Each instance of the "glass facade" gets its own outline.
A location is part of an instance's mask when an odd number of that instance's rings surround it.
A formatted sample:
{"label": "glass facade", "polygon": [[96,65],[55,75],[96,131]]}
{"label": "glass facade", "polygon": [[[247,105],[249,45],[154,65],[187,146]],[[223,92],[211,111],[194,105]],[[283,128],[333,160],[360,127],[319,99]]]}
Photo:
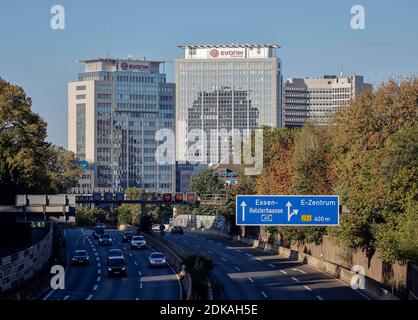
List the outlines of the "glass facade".
{"label": "glass facade", "polygon": [[266,125],[276,127],[282,127],[282,116],[281,95],[282,77],[280,60],[274,56],[269,58],[216,60],[208,59],[178,59],[176,63],[177,87],[178,94],[177,99],[177,121],[184,121],[187,125],[187,133],[194,129],[202,129],[206,134],[207,142],[209,147],[207,151],[207,158],[221,160],[223,154],[222,147],[226,146],[220,142],[219,134],[210,134],[211,129],[216,133],[223,129],[230,131],[237,129],[241,131],[248,129],[254,129]]}
{"label": "glass facade", "polygon": [[[94,80],[95,135],[94,148],[95,188],[111,188],[115,190],[122,190],[132,186],[155,192],[171,192],[175,190],[175,164],[158,165],[155,158],[156,150],[160,143],[155,140],[156,132],[160,129],[170,129],[174,131],[175,99],[175,84],[166,83],[166,75],[155,71],[155,66],[152,72],[138,72],[126,70],[84,72],[78,75],[78,81]],[[78,120],[83,118],[80,110],[80,117],[77,110],[77,137],[83,133],[79,128]],[[80,152],[77,151],[78,156],[83,159],[86,155]],[[121,62],[114,60],[115,68]]]}

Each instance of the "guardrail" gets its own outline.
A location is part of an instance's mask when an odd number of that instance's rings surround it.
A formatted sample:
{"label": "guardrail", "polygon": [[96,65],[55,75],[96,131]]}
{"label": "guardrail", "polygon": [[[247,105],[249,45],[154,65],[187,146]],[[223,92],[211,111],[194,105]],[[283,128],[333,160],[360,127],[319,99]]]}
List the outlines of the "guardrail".
{"label": "guardrail", "polygon": [[51,223],[49,233],[40,241],[36,244],[26,249],[6,257],[0,258],[0,293],[13,289],[19,286],[29,280],[45,268],[49,261],[52,254],[53,246],[53,227]]}
{"label": "guardrail", "polygon": [[182,252],[180,253],[176,250],[174,250],[165,244],[159,239],[157,239],[149,234],[141,233],[144,237],[148,245],[154,249],[163,252],[167,258],[168,262],[172,265],[174,269],[181,281],[183,295],[182,299],[191,300],[192,294],[192,282],[190,274],[186,272],[184,267],[183,260],[185,258],[186,254]]}

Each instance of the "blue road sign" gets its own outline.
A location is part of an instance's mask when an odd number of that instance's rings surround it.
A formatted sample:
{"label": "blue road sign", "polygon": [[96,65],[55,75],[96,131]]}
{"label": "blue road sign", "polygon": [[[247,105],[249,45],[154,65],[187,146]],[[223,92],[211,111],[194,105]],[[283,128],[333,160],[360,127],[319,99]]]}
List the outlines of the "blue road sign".
{"label": "blue road sign", "polygon": [[236,225],[263,225],[320,226],[334,226],[339,225],[339,196],[335,195],[330,196],[320,195],[238,195],[236,198]]}

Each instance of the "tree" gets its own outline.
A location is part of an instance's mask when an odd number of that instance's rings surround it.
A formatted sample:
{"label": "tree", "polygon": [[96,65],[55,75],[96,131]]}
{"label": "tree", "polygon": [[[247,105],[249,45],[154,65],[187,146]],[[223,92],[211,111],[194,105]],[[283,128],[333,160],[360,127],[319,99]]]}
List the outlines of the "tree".
{"label": "tree", "polygon": [[65,192],[76,184],[81,172],[75,160],[74,154],[60,147],[53,146],[45,141],[47,135],[46,130],[47,123],[37,114],[31,110],[31,100],[20,87],[9,83],[0,78],[0,188],[1,192],[0,203],[14,204],[16,194],[35,194]]}
{"label": "tree", "polygon": [[207,299],[208,289],[208,285],[209,277],[214,265],[211,257],[207,257],[198,255],[190,255],[186,257],[184,262],[189,273],[190,273],[192,280],[192,291],[195,298],[199,299]]}
{"label": "tree", "polygon": [[382,85],[375,93],[365,92],[337,114],[332,132],[333,140],[332,146],[333,166],[337,181],[335,190],[340,196],[342,203],[349,208],[349,213],[341,215],[341,227],[334,229],[333,234],[346,249],[362,248],[368,252],[379,249],[383,259],[389,262],[405,256],[401,254],[397,235],[406,235],[413,220],[407,210],[409,204],[417,199],[416,183],[417,179],[416,152],[417,148],[416,127],[418,118],[417,113],[418,79],[412,78],[400,82],[392,81]]}
{"label": "tree", "polygon": [[51,182],[50,193],[65,193],[72,187],[76,184],[82,173],[82,167],[78,164],[74,153],[63,148],[58,146],[50,145],[48,151],[49,152],[48,171]]}
{"label": "tree", "polygon": [[12,85],[0,78],[0,188],[2,191],[2,202],[14,202],[14,195],[18,193],[47,193],[50,183],[50,178],[47,172],[47,168],[45,164],[48,163],[48,143],[45,142],[46,135],[46,122],[38,115],[31,110],[31,100],[27,97],[22,88]]}
{"label": "tree", "polygon": [[194,192],[198,195],[211,194],[222,194],[225,188],[224,184],[215,173],[213,169],[209,168],[192,177],[189,188],[190,192]]}

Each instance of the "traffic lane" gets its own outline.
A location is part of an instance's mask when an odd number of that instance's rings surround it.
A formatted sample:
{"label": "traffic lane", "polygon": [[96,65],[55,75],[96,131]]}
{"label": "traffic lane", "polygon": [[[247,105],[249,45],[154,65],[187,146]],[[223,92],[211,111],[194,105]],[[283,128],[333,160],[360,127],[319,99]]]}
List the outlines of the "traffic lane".
{"label": "traffic lane", "polygon": [[[214,267],[211,273],[212,277],[222,290],[228,300],[258,300],[264,298],[260,292],[251,289],[251,284],[243,279],[237,279],[233,280],[229,277],[228,273],[235,269],[228,263],[216,260],[214,262]],[[201,249],[193,244],[190,240],[185,241],[179,240],[183,237],[186,238],[189,236],[185,235],[167,235],[167,240],[178,246],[182,249],[191,254],[201,254]]]}
{"label": "traffic lane", "polygon": [[110,278],[107,272],[107,260],[109,249],[118,249],[123,250],[117,239],[117,231],[107,230],[107,231],[112,238],[112,246],[99,246],[97,241],[99,256],[102,263],[102,273],[96,290],[92,298],[94,300],[134,300],[139,299],[140,292],[139,277],[137,269],[132,259],[131,259],[125,254],[125,258],[127,265],[127,277],[111,276]]}
{"label": "traffic lane", "polygon": [[176,276],[170,268],[164,268],[152,270],[148,269],[148,257],[152,251],[148,247],[138,250],[131,250],[129,243],[123,243],[121,231],[108,231],[113,240],[112,246],[104,247],[99,248],[105,262],[107,259],[108,251],[112,248],[121,249],[127,262],[127,277],[107,277],[106,265],[104,268],[105,273],[100,287],[98,292],[93,299],[104,300],[155,300],[180,299],[180,289],[178,280]]}
{"label": "traffic lane", "polygon": [[228,281],[238,282],[247,287],[258,297],[255,299],[270,299],[279,300],[298,299],[303,300],[307,299],[311,300],[316,299],[314,295],[303,287],[299,286],[292,286],[292,280],[290,277],[285,283],[290,286],[280,289],[269,286],[270,283],[278,283],[277,279],[281,274],[264,263],[260,263],[249,250],[252,247],[246,246],[233,246],[235,244],[221,245],[206,238],[197,236],[193,234],[189,234],[183,238],[183,242],[189,243],[193,247],[198,248],[206,254],[212,255],[216,263],[221,263],[225,264]]}
{"label": "traffic lane", "polygon": [[123,252],[129,259],[133,259],[134,263],[138,270],[141,293],[140,296],[140,300],[177,300],[181,299],[181,288],[179,280],[174,270],[169,266],[154,268],[150,268],[148,264],[148,258],[154,250],[147,245],[143,248],[139,249],[131,249],[129,243],[122,243],[122,233],[118,232],[117,238],[120,244],[124,248]]}
{"label": "traffic lane", "polygon": [[[338,299],[358,300],[368,299],[361,292],[354,290],[344,282],[320,271],[313,267],[295,260],[271,253],[262,252],[248,245],[239,244],[228,239],[220,239],[192,234],[192,236],[197,241],[201,240],[205,243],[215,244],[221,253],[224,248],[229,249],[261,262],[265,262],[270,268],[279,270],[278,276],[282,277],[281,281],[273,282],[276,287],[285,286],[289,292],[293,297],[294,288],[300,287],[312,294],[314,298],[319,299],[340,300]],[[261,277],[261,280],[265,282],[271,290],[272,285],[268,283],[271,280],[266,277]],[[300,298],[307,298],[305,294]]]}
{"label": "traffic lane", "polygon": [[[68,263],[65,267],[66,272],[65,275],[65,289],[57,289],[49,298],[49,300],[59,300],[63,299],[68,300],[84,300],[90,293],[94,285],[93,275],[98,271],[94,260],[94,251],[87,238],[84,230],[80,229],[66,229],[62,232],[65,232],[66,245],[65,248]],[[90,257],[90,263],[87,265],[72,265],[71,262],[72,256],[75,250],[87,250]]]}

